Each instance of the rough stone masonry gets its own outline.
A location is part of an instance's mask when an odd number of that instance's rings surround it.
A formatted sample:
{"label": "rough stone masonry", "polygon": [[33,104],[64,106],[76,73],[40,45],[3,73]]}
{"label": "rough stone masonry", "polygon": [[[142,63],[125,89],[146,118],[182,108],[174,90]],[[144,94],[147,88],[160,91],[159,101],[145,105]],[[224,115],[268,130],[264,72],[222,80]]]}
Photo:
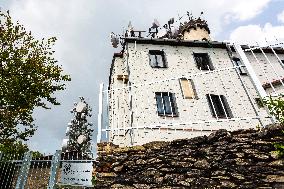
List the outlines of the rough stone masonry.
{"label": "rough stone masonry", "polygon": [[279,157],[274,152],[274,143],[284,143],[284,134],[280,131],[284,130],[284,126],[278,125],[272,125],[260,131],[252,129],[229,132],[225,130],[219,130],[208,136],[204,136],[188,139],[177,140],[170,142],[152,142],[144,145],[125,148],[120,148],[110,143],[100,143],[98,146],[98,155],[96,169],[96,188],[152,189],[156,188],[171,189],[196,188],[196,189],[209,188],[260,188],[264,189],[275,188],[284,188],[284,159]]}

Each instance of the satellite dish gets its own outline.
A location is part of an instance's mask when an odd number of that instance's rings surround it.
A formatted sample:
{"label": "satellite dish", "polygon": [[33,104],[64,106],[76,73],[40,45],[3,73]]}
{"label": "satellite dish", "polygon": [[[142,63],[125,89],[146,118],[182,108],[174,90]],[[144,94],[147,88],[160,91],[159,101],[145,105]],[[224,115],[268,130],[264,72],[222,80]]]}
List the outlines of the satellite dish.
{"label": "satellite dish", "polygon": [[80,144],[81,144],[87,140],[85,139],[87,139],[85,135],[81,135],[77,138],[77,142]]}
{"label": "satellite dish", "polygon": [[69,125],[66,130],[66,136],[69,136],[70,129]]}
{"label": "satellite dish", "polygon": [[150,28],[156,28],[160,27],[160,25],[158,21],[156,20],[158,19],[154,19],[153,24],[152,22],[152,27]]}
{"label": "satellite dish", "polygon": [[174,24],[174,18],[171,18],[168,22],[169,25]]}
{"label": "satellite dish", "polygon": [[118,37],[113,33],[112,32],[110,36],[111,38],[111,42],[113,47],[116,48],[118,47],[119,41]]}
{"label": "satellite dish", "polygon": [[81,102],[79,102],[76,107],[76,112],[81,113],[87,109],[85,108],[87,108],[85,103]]}
{"label": "satellite dish", "polygon": [[69,139],[63,139],[62,146],[62,151],[66,151],[68,144]]}

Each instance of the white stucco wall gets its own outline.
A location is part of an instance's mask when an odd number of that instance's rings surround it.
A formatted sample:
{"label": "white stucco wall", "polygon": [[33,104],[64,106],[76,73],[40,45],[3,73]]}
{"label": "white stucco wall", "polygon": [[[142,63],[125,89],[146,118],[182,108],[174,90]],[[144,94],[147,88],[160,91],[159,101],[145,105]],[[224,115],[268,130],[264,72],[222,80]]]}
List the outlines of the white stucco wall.
{"label": "white stucco wall", "polygon": [[[124,58],[116,58],[114,63],[112,75],[111,89],[117,88],[119,81],[114,76],[126,73],[126,65],[129,65],[129,80],[132,86],[130,91],[123,89],[111,91],[110,102],[109,125],[112,129],[119,128],[123,130],[112,132],[111,138],[115,144],[122,146],[136,145],[158,140],[170,140],[182,138],[188,138],[201,135],[210,134],[210,130],[225,129],[232,130],[255,127],[260,123],[258,119],[255,119],[257,114],[261,115],[262,119],[262,124],[266,125],[270,122],[264,109],[257,107],[254,98],[258,97],[254,88],[248,76],[239,76],[235,69],[229,69],[233,65],[226,49],[162,45],[142,44],[137,44],[129,43],[127,48],[124,53]],[[158,115],[155,96],[155,92],[172,92],[175,96],[178,113],[178,117],[166,117]],[[212,116],[206,96],[208,94],[225,95],[233,115],[232,119],[217,119]],[[214,73],[198,70],[192,53],[208,53],[215,69]],[[168,68],[152,68],[149,63],[149,59],[148,54],[149,50],[163,50],[166,56]],[[192,79],[196,88],[198,99],[184,99],[182,93],[179,81],[183,77]],[[132,102],[132,111],[130,111],[129,102]],[[228,69],[230,70],[215,72],[220,69]],[[132,131],[122,128],[133,127]]]}

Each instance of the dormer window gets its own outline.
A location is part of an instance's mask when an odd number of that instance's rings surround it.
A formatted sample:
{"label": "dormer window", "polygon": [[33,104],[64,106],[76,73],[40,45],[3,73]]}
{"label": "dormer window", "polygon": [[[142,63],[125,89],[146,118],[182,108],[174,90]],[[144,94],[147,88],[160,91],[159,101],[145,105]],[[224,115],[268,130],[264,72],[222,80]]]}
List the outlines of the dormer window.
{"label": "dormer window", "polygon": [[166,62],[165,55],[164,51],[156,50],[150,50],[149,53],[149,58],[151,67],[156,68],[165,68],[167,67]]}
{"label": "dormer window", "polygon": [[211,62],[208,54],[206,53],[194,53],[194,58],[196,63],[199,70],[214,70],[213,66]]}

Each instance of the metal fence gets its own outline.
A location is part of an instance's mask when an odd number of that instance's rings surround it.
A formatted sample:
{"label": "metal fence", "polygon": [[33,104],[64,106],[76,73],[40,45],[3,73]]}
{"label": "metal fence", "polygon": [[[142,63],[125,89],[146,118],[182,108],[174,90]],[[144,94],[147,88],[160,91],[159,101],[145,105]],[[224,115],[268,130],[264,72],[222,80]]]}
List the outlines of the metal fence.
{"label": "metal fence", "polygon": [[[125,146],[141,144],[155,140],[171,140],[179,138],[185,138],[208,134],[215,130],[223,128],[230,130],[250,128],[267,125],[275,121],[269,114],[268,110],[262,103],[262,99],[270,95],[276,96],[283,93],[284,70],[283,65],[284,59],[284,55],[283,47],[279,47],[280,43],[273,45],[269,45],[264,47],[258,46],[242,46],[235,44],[228,44],[230,60],[222,61],[223,65],[216,63],[213,69],[209,64],[206,70],[200,70],[194,73],[186,74],[164,79],[146,80],[140,83],[135,83],[131,82],[131,76],[125,75],[120,76],[121,83],[113,83],[105,89],[102,83],[100,87],[100,92],[98,122],[98,142],[103,141],[112,141],[120,145]],[[191,89],[184,89],[183,82],[187,82]],[[188,99],[184,98],[186,92],[190,94]],[[140,56],[136,51],[135,56]],[[125,70],[129,70],[125,62],[126,67]]]}
{"label": "metal fence", "polygon": [[0,188],[7,189],[47,189],[45,188],[54,189],[60,187],[66,187],[75,186],[84,188],[93,186],[92,183],[93,165],[95,161],[92,154],[86,154],[74,152],[69,152],[63,153],[59,150],[53,155],[45,156],[41,157],[37,157],[31,152],[27,152],[23,155],[14,155],[1,153],[0,160]]}

